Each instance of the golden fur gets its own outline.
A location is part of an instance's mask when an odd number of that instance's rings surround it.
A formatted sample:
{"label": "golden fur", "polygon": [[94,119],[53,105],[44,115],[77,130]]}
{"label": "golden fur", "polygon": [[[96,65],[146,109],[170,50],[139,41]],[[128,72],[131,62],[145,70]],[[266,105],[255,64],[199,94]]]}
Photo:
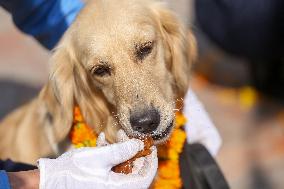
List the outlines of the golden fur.
{"label": "golden fur", "polygon": [[[40,157],[57,156],[71,146],[67,138],[72,124],[74,106],[78,104],[88,125],[93,126],[97,133],[104,131],[109,141],[114,143],[116,131],[120,128],[124,129],[128,135],[136,134],[131,128],[129,117],[130,111],[138,111],[146,107],[152,106],[158,109],[161,116],[161,121],[155,133],[162,133],[174,118],[174,111],[176,99],[184,96],[188,86],[190,64],[196,57],[196,46],[194,38],[190,32],[188,41],[183,29],[174,14],[161,3],[153,0],[95,0],[88,3],[65,34],[54,52],[50,62],[51,69],[49,81],[43,88],[38,97],[9,115],[0,124],[0,159],[11,158],[16,161],[34,163]],[[166,137],[156,142],[164,141]],[[138,50],[146,46],[146,49]]]}

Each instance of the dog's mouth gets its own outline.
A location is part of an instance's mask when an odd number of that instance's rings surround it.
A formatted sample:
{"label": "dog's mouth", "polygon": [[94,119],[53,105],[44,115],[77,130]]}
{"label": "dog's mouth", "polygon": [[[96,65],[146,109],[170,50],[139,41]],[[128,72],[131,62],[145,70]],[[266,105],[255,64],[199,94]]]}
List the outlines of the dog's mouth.
{"label": "dog's mouth", "polygon": [[[165,128],[167,129],[163,129],[165,130],[161,132],[155,131],[148,134],[146,134],[147,136],[148,135],[152,137],[154,141],[158,141],[157,142],[167,138],[171,132],[171,131],[173,127],[173,121],[171,121],[171,123]],[[145,134],[137,133],[134,133],[134,137],[138,137],[142,135],[145,135]]]}
{"label": "dog's mouth", "polygon": [[158,141],[168,137],[173,127],[173,121],[171,121],[171,122],[164,131],[163,131],[159,133],[155,132],[152,134],[151,135],[152,138],[156,141]]}

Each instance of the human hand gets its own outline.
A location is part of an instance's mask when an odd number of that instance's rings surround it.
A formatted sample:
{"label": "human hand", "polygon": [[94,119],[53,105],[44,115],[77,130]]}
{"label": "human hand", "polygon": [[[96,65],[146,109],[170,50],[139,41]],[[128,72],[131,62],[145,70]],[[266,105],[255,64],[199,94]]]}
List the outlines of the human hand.
{"label": "human hand", "polygon": [[[36,168],[36,170],[25,171],[15,172],[8,172],[7,174],[8,176],[11,189],[38,189],[39,187],[39,172]],[[0,189],[2,185],[0,183]]]}
{"label": "human hand", "polygon": [[[134,169],[133,173],[127,175],[113,172],[111,170],[112,167],[133,157],[138,151],[142,150],[144,146],[143,142],[137,139],[130,139],[123,142],[112,144],[107,143],[104,138],[104,134],[101,134],[98,139],[99,147],[95,148],[85,148],[75,149],[65,153],[56,159],[46,159],[44,158],[39,160],[40,178],[40,189],[104,189],[131,189],[135,188],[140,189],[148,188],[152,181],[157,170],[157,166],[158,162],[156,149],[154,148],[152,153],[144,159],[139,158],[134,164]],[[103,146],[101,141],[105,141]]]}
{"label": "human hand", "polygon": [[[122,173],[126,174],[133,173],[137,173],[137,171],[143,171],[143,166],[147,164],[148,164],[153,167],[150,169],[148,173],[149,181],[151,183],[156,173],[157,169],[157,163],[158,163],[157,158],[157,150],[155,146],[153,146],[153,141],[148,141],[152,139],[150,139],[142,137],[142,139],[141,139],[144,143],[144,149],[135,155],[135,157],[131,158],[131,160],[125,162],[114,167],[113,168],[112,170],[117,173]],[[123,130],[118,131],[116,142],[123,142],[129,140],[130,140]],[[103,132],[100,136],[103,136],[103,140],[102,138],[99,137],[99,141],[102,139],[101,141],[106,141],[104,140],[104,135]],[[107,142],[103,142],[101,143],[105,143]],[[155,166],[152,165],[156,164]]]}

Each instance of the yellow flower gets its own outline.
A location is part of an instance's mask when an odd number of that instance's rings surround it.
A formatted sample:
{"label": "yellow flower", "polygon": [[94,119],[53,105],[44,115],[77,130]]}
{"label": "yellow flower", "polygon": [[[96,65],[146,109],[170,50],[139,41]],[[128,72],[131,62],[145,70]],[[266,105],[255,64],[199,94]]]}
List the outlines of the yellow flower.
{"label": "yellow flower", "polygon": [[160,163],[159,164],[158,175],[160,178],[169,179],[174,178],[178,178],[179,176],[179,164],[177,160],[173,160],[169,161],[163,161]]}
{"label": "yellow flower", "polygon": [[185,125],[185,124],[187,121],[188,120],[184,117],[186,116],[184,116],[179,112],[177,112],[175,116],[176,116],[175,119],[175,126],[177,129],[184,125]]}
{"label": "yellow flower", "polygon": [[153,188],[156,189],[180,189],[182,187],[182,183],[180,179],[173,180],[163,179],[158,178],[155,182]]}
{"label": "yellow flower", "polygon": [[170,139],[168,145],[170,149],[171,148],[175,149],[179,154],[181,152],[184,144],[185,138],[186,140],[186,135],[184,131],[177,129],[172,133],[172,135]]}
{"label": "yellow flower", "polygon": [[257,93],[252,87],[246,86],[248,87],[244,87],[240,89],[239,94],[239,101],[240,105],[243,109],[247,110],[251,108],[256,104],[257,100]]}

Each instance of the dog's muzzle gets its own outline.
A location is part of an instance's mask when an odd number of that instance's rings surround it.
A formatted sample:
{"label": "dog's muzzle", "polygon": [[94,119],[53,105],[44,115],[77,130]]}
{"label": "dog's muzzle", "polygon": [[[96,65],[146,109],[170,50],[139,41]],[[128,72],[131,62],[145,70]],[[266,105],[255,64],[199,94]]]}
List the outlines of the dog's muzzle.
{"label": "dog's muzzle", "polygon": [[130,117],[130,123],[133,130],[140,133],[145,134],[150,134],[156,131],[156,130],[160,123],[160,115],[158,111],[154,108],[150,108],[152,109],[148,109],[141,111],[139,111],[131,112]]}

